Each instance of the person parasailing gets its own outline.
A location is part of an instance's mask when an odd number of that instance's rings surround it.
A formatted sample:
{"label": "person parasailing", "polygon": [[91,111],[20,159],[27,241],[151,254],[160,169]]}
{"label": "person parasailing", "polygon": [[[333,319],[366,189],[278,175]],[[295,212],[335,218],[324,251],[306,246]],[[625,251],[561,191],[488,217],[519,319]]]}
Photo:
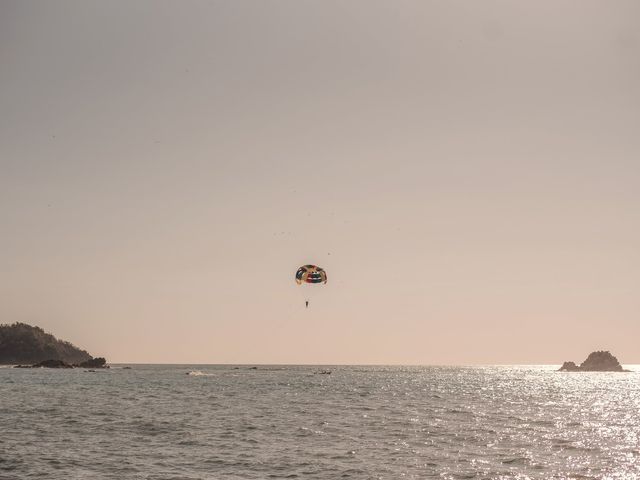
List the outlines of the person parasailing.
{"label": "person parasailing", "polygon": [[[300,267],[297,271],[295,277],[296,283],[301,286],[303,283],[312,284],[327,284],[327,275],[325,270],[320,267],[313,265],[308,264]],[[309,304],[308,298],[305,302],[305,308],[308,308]]]}

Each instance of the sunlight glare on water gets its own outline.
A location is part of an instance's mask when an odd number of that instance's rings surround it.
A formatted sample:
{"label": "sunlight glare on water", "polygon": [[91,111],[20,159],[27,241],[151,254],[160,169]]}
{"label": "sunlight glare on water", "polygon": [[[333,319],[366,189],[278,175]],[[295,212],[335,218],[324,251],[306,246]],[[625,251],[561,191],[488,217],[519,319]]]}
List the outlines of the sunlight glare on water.
{"label": "sunlight glare on water", "polygon": [[[625,479],[640,478],[640,373],[567,373],[545,366],[513,367],[331,367],[261,366],[254,370],[246,366],[134,366],[130,371],[115,367],[108,371],[0,369],[0,479],[153,479],[372,478],[389,479],[402,478],[540,478]],[[319,370],[331,370],[331,374],[318,375]]]}

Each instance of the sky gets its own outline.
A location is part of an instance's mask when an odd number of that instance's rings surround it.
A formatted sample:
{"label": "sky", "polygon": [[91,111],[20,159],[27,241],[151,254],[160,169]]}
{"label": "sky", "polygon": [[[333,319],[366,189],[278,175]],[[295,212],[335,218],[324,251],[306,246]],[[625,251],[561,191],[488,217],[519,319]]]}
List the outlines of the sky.
{"label": "sky", "polygon": [[[446,364],[559,364],[565,360],[582,361],[592,349],[609,349],[624,363],[640,363],[640,14],[637,1],[388,1],[362,0],[180,1],[57,1],[3,0],[0,4],[0,323],[25,322],[42,328],[112,362],[173,363]],[[328,284],[297,286],[293,278],[297,267],[310,263],[326,268]]]}

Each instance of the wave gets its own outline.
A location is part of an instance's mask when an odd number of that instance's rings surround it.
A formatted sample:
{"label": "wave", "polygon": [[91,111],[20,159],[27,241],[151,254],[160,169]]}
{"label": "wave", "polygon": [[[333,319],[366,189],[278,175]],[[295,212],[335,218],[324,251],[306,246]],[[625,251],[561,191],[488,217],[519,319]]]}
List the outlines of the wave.
{"label": "wave", "polygon": [[186,373],[186,375],[193,376],[214,376],[217,374],[211,373],[207,373],[197,370],[193,370],[195,371],[190,371]]}

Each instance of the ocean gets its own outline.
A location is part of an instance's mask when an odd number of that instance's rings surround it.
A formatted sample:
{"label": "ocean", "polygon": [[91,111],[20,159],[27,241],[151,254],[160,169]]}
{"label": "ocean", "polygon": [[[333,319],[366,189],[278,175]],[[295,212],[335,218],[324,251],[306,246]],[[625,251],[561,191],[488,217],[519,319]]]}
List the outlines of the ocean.
{"label": "ocean", "polygon": [[0,368],[0,479],[149,479],[160,480],[305,478],[318,479],[640,479],[640,373],[567,373],[548,366],[427,367],[335,366],[238,366],[132,365],[130,370],[121,365],[102,371]]}

